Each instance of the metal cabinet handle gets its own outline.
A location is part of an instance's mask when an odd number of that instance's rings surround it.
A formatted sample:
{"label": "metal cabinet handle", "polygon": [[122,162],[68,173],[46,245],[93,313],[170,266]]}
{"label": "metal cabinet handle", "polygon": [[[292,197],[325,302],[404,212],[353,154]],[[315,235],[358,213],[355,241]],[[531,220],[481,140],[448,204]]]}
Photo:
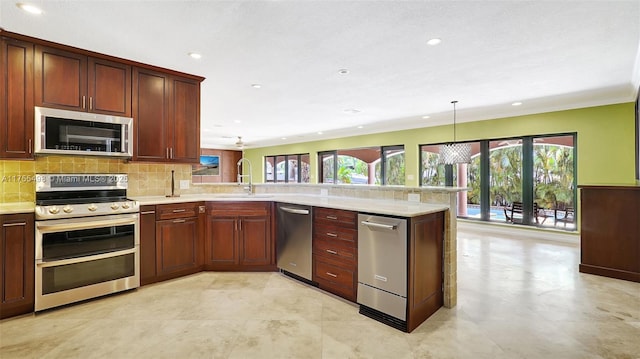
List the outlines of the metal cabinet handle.
{"label": "metal cabinet handle", "polygon": [[82,108],[85,109],[86,107],[86,98],[83,94],[82,99]]}
{"label": "metal cabinet handle", "polygon": [[326,218],[332,220],[337,220],[338,218],[337,216],[331,215],[327,215]]}
{"label": "metal cabinet handle", "polygon": [[20,222],[18,223],[7,223],[3,224],[3,227],[21,226],[26,226],[26,222]]}
{"label": "metal cabinet handle", "polygon": [[177,213],[184,212],[187,210],[185,209],[176,209],[172,210],[173,213]]}
{"label": "metal cabinet handle", "polygon": [[173,148],[171,147],[170,146],[169,151],[170,155],[169,158],[172,159],[174,158],[173,153]]}
{"label": "metal cabinet handle", "polygon": [[142,215],[153,214],[157,213],[156,212],[152,210],[153,211],[145,211],[139,213]]}
{"label": "metal cabinet handle", "polygon": [[304,209],[300,209],[285,207],[281,207],[279,208],[285,212],[286,212],[294,214],[309,215],[309,210]]}
{"label": "metal cabinet handle", "polygon": [[28,149],[30,155],[32,152],[32,139],[29,139],[28,142]]}
{"label": "metal cabinet handle", "polygon": [[187,221],[184,219],[177,219],[173,220],[173,223],[184,223]]}
{"label": "metal cabinet handle", "polygon": [[337,237],[339,236],[335,233],[327,232],[326,235],[330,237]]}
{"label": "metal cabinet handle", "polygon": [[338,254],[337,251],[332,250],[328,249],[326,249],[326,253],[327,252],[331,254],[336,255]]}
{"label": "metal cabinet handle", "polygon": [[366,226],[372,227],[373,228],[377,228],[391,230],[395,230],[397,227],[397,225],[390,225],[372,222],[364,221],[361,222],[361,223]]}
{"label": "metal cabinet handle", "polygon": [[326,274],[332,277],[337,278],[337,275],[329,272],[326,272]]}
{"label": "metal cabinet handle", "polygon": [[93,108],[93,104],[92,97],[89,97],[89,109],[92,110]]}

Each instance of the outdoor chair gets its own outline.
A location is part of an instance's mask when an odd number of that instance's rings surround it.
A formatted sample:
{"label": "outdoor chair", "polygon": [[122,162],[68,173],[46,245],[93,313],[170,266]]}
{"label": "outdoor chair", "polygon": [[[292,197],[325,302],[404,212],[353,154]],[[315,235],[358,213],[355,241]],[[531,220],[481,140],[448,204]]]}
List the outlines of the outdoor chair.
{"label": "outdoor chair", "polygon": [[[523,223],[523,203],[521,202],[514,201],[511,207],[505,207],[504,210],[506,221],[512,223]],[[547,214],[544,208],[539,207],[538,203],[534,201],[533,216],[533,221],[537,224],[543,224],[547,218],[553,217],[549,214]],[[542,218],[542,221],[539,219]]]}
{"label": "outdoor chair", "polygon": [[575,221],[575,213],[574,208],[570,207],[568,207],[563,210],[559,209],[554,209],[554,216],[555,222],[554,226],[558,224],[559,223],[563,223],[565,228],[566,228],[568,222],[569,223],[573,224]]}

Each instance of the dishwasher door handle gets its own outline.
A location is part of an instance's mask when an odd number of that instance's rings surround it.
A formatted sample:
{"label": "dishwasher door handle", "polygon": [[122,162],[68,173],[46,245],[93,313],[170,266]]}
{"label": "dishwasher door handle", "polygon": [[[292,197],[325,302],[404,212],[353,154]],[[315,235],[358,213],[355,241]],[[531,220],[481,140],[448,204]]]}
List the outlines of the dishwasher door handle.
{"label": "dishwasher door handle", "polygon": [[307,215],[309,215],[310,211],[305,209],[299,209],[287,207],[281,207],[279,208],[285,212],[286,212],[294,214]]}
{"label": "dishwasher door handle", "polygon": [[361,223],[366,226],[374,228],[384,229],[391,230],[395,230],[397,229],[397,225],[391,225],[378,223],[366,221],[362,221]]}

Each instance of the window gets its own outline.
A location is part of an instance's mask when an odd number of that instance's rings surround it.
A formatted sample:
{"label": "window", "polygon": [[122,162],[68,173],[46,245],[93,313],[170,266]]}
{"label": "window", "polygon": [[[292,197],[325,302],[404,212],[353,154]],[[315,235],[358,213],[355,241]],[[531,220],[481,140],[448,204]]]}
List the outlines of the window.
{"label": "window", "polygon": [[[556,220],[562,220],[557,214],[575,210],[575,134],[563,134],[544,136],[531,136],[470,142],[472,149],[471,163],[445,166],[439,163],[439,144],[420,145],[420,169],[422,186],[454,185],[470,188],[467,192],[458,194],[458,217],[499,222],[510,222],[511,209],[514,203],[521,204],[524,213],[531,214],[526,216],[518,214],[517,222],[527,225],[534,225],[544,227],[556,227]],[[565,228],[575,230],[575,223]]]}
{"label": "window", "polygon": [[321,152],[318,154],[320,178],[322,183],[370,184],[404,185],[405,181],[405,173],[404,146],[385,146],[383,147],[370,147]]}
{"label": "window", "polygon": [[265,156],[265,182],[290,183],[309,183],[310,177],[310,173],[309,154],[298,154],[294,155]]}

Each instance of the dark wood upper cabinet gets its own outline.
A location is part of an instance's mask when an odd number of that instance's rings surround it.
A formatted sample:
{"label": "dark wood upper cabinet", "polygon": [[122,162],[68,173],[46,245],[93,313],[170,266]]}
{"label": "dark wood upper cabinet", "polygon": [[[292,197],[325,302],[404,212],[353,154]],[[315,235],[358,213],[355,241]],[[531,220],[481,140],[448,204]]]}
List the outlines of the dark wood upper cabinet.
{"label": "dark wood upper cabinet", "polygon": [[28,42],[7,38],[2,38],[0,52],[2,68],[0,72],[0,139],[0,158],[29,158],[33,157],[34,115],[33,71],[34,45]]}
{"label": "dark wood upper cabinet", "polygon": [[134,159],[142,161],[166,161],[169,157],[169,147],[167,141],[168,136],[169,100],[169,80],[166,74],[156,72],[143,69],[134,68],[133,75],[133,106],[134,128]]}
{"label": "dark wood upper cabinet", "polygon": [[143,161],[193,163],[199,163],[200,145],[200,82],[163,73],[140,68],[133,68],[133,116],[135,121],[134,132],[134,160]]}
{"label": "dark wood upper cabinet", "polygon": [[198,163],[200,151],[200,83],[192,80],[176,78],[172,78],[172,115],[173,119],[170,130],[168,133],[173,147],[170,159],[181,162],[189,162]]}
{"label": "dark wood upper cabinet", "polygon": [[124,64],[96,58],[89,57],[83,54],[71,52],[39,45],[36,45],[35,54],[35,102],[37,106],[107,114],[131,117],[131,66]]}

